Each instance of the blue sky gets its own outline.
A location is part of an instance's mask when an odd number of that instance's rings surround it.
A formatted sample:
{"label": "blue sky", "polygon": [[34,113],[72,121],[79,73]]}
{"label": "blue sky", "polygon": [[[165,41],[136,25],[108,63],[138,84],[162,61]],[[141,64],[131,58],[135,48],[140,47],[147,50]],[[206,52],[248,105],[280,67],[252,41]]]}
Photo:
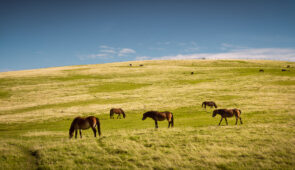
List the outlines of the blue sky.
{"label": "blue sky", "polygon": [[235,0],[206,0],[200,1],[180,0],[158,1],[128,0],[111,0],[83,1],[79,0],[63,1],[43,1],[1,0],[0,5],[0,71],[18,70],[60,66],[103,63],[125,61],[152,59],[192,59],[197,58],[220,59],[224,58],[259,59],[269,59],[295,61],[295,0],[247,0],[243,1]]}

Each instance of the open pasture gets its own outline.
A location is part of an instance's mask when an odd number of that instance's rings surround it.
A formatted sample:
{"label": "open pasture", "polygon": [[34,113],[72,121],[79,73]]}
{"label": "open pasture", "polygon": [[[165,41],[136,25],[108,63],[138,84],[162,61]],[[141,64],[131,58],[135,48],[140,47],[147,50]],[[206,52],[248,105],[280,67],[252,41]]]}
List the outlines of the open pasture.
{"label": "open pasture", "polygon": [[[72,169],[205,169],[294,169],[295,165],[295,62],[241,60],[176,60],[154,61],[140,61],[90,65],[72,66],[0,73],[0,169]],[[95,116],[100,119],[102,136],[94,139],[92,129],[83,131],[83,139],[69,139],[69,130],[72,120],[78,116],[91,116]],[[202,101],[216,101],[218,108],[238,108],[243,111],[241,115],[244,124],[235,125],[235,118],[228,118],[228,127],[223,121],[219,127],[220,116],[212,117],[213,108],[201,108]],[[155,129],[154,121],[148,118],[142,122],[142,114],[148,110],[171,111],[174,117],[174,127],[168,129],[168,121],[158,121],[159,128]],[[123,108],[126,114],[126,119],[110,119],[109,112],[111,108]],[[289,64],[289,71],[281,72]],[[258,72],[261,68],[265,72]]]}

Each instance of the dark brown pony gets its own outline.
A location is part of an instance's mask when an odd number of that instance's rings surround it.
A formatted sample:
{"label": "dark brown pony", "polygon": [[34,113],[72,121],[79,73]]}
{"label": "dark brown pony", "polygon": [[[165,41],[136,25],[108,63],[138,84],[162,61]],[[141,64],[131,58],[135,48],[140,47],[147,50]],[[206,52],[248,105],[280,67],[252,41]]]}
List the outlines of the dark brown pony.
{"label": "dark brown pony", "polygon": [[240,111],[242,110],[236,109],[217,109],[213,111],[213,113],[212,117],[215,117],[217,114],[221,115],[221,119],[219,123],[219,125],[220,125],[223,119],[224,118],[226,122],[226,123],[228,126],[227,117],[231,117],[235,116],[236,120],[235,126],[236,124],[237,126],[238,119],[240,119],[240,124],[244,124],[242,122],[242,120],[240,116],[242,112]]}
{"label": "dark brown pony", "polygon": [[77,138],[77,132],[79,129],[80,136],[82,139],[82,135],[81,130],[83,130],[87,129],[92,128],[94,135],[95,138],[96,136],[96,131],[95,127],[97,127],[98,132],[99,136],[101,135],[100,124],[100,123],[99,119],[93,116],[91,116],[84,118],[80,117],[76,117],[72,122],[71,126],[69,130],[69,138],[72,138],[75,130],[75,138]]}
{"label": "dark brown pony", "polygon": [[283,69],[280,71],[291,71],[289,70]]}
{"label": "dark brown pony", "polygon": [[163,112],[153,111],[149,111],[145,113],[144,112],[142,120],[144,120],[148,117],[152,118],[155,122],[155,128],[158,128],[158,122],[156,121],[162,121],[166,119],[168,120],[168,129],[171,125],[172,128],[174,125],[174,121],[173,114],[171,112],[167,111]]}
{"label": "dark brown pony", "polygon": [[206,106],[210,106],[212,109],[213,105],[216,109],[217,107],[217,106],[215,102],[213,101],[205,101],[202,103],[202,107],[206,108]]}
{"label": "dark brown pony", "polygon": [[121,115],[122,113],[124,119],[126,116],[124,111],[120,108],[112,108],[110,111],[110,119],[114,119],[114,114],[118,114],[117,119],[120,117],[121,119]]}

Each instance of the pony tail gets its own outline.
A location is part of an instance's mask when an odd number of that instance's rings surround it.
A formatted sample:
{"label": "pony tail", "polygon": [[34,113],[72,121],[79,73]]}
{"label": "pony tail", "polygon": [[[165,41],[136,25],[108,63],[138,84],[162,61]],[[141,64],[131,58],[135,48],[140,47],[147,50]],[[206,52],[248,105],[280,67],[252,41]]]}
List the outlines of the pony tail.
{"label": "pony tail", "polygon": [[239,109],[240,115],[242,113],[241,109],[240,111]]}
{"label": "pony tail", "polygon": [[202,107],[203,109],[204,102],[202,103]]}
{"label": "pony tail", "polygon": [[96,123],[98,131],[99,136],[101,136],[100,122],[98,118],[96,118]]}
{"label": "pony tail", "polygon": [[113,113],[113,109],[111,109],[110,112],[110,120],[112,117]]}
{"label": "pony tail", "polygon": [[171,120],[171,124],[173,128],[174,125],[174,117],[172,113],[171,112],[172,115]]}
{"label": "pony tail", "polygon": [[121,109],[123,116],[124,119],[126,117],[125,112]]}

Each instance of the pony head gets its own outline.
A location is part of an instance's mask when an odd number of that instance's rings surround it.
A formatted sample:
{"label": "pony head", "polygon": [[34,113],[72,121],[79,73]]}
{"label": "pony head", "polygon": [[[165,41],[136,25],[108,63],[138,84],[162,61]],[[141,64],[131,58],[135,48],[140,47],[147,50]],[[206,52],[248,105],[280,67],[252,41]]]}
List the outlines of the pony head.
{"label": "pony head", "polygon": [[70,128],[69,131],[69,139],[71,139],[73,137],[74,133],[74,129]]}
{"label": "pony head", "polygon": [[145,120],[147,117],[144,113],[143,116],[142,120]]}
{"label": "pony head", "polygon": [[149,116],[150,112],[145,112],[143,115],[142,121],[143,120],[144,120]]}
{"label": "pony head", "polygon": [[214,110],[212,116],[213,117],[214,117],[218,114],[218,110]]}

